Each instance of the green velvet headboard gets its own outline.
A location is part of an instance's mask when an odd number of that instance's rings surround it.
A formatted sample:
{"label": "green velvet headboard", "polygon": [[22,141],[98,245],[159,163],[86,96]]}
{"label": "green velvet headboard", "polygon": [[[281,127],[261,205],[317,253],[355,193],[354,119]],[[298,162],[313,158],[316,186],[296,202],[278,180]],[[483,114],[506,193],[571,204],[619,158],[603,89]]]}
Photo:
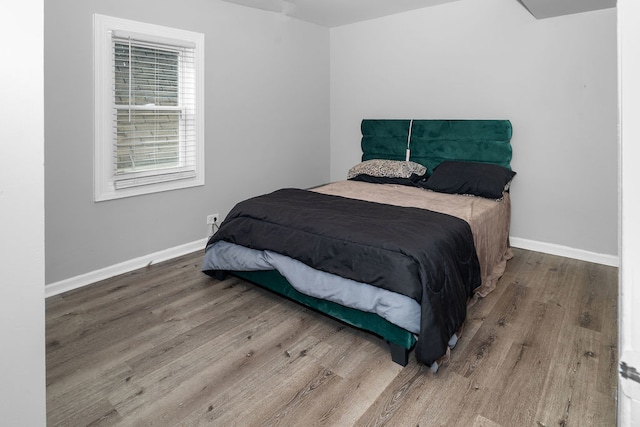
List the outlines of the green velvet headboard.
{"label": "green velvet headboard", "polygon": [[512,155],[511,143],[512,127],[509,120],[416,120],[380,119],[364,119],[361,124],[362,138],[361,145],[363,153],[362,160],[380,159],[405,160],[407,145],[409,141],[410,161],[426,165],[430,174],[436,166],[445,160],[473,161],[497,164],[509,169]]}

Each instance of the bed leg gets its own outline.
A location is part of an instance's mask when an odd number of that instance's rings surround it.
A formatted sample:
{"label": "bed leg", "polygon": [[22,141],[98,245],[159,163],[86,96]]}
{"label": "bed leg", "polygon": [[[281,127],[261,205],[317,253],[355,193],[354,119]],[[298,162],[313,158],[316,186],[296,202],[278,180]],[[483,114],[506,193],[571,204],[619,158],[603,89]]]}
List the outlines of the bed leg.
{"label": "bed leg", "polygon": [[408,363],[409,350],[401,346],[391,342],[388,342],[391,354],[392,361],[402,366],[406,366]]}

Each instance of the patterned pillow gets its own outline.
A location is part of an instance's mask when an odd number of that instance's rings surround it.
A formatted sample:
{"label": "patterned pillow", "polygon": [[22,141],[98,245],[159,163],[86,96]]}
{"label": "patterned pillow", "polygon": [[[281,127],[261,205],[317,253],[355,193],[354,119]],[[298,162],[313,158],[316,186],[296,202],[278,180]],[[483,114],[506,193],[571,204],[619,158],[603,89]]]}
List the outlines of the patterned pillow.
{"label": "patterned pillow", "polygon": [[411,161],[403,161],[375,159],[362,162],[351,168],[348,173],[348,179],[351,179],[359,175],[366,175],[375,177],[396,178],[410,178],[413,174],[423,176],[427,170],[425,166]]}

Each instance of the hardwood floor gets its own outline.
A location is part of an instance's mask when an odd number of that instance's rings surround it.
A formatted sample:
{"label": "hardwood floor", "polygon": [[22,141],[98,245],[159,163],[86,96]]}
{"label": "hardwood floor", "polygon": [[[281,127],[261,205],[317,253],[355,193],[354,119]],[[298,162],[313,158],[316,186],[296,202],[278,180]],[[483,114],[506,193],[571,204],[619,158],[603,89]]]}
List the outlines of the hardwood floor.
{"label": "hardwood floor", "polygon": [[164,426],[247,426],[270,425],[295,426],[535,426],[615,426],[616,414],[617,360],[617,268],[516,249],[497,290],[470,308],[464,334],[451,354],[451,363],[435,373],[416,363],[413,353],[405,369],[391,361],[386,344],[376,337],[340,323],[233,277],[221,282],[200,273],[201,251],[50,298],[46,300],[47,348],[47,420],[49,426],[145,425]]}

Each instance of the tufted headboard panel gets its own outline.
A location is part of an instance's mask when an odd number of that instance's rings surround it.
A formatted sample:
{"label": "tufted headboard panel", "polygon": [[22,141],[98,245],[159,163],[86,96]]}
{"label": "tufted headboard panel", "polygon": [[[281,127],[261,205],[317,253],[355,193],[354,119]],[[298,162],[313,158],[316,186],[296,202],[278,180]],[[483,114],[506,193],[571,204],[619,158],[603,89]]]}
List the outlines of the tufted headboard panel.
{"label": "tufted headboard panel", "polygon": [[445,160],[473,161],[496,164],[509,168],[512,155],[511,139],[512,127],[509,120],[421,120],[399,119],[364,119],[361,124],[362,137],[361,144],[363,153],[362,160],[380,159],[405,160],[407,145],[410,150],[410,160],[425,165],[430,174],[436,166]]}

